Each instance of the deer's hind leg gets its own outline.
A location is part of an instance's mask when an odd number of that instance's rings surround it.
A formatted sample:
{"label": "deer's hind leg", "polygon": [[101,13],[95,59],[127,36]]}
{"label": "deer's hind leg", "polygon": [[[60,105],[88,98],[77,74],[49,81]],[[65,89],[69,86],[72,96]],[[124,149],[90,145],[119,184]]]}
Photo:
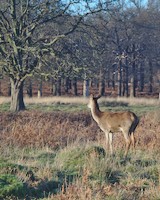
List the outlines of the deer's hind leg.
{"label": "deer's hind leg", "polygon": [[126,140],[125,138],[126,142],[126,147],[124,157],[126,158],[127,157],[130,146],[131,142],[130,138],[129,136]]}
{"label": "deer's hind leg", "polygon": [[130,146],[131,142],[131,136],[128,130],[127,131],[123,130],[122,130],[125,140],[126,145],[125,149],[124,158],[126,158],[127,157]]}
{"label": "deer's hind leg", "polygon": [[134,153],[135,151],[135,143],[136,141],[134,136],[134,132],[132,132],[130,138],[131,136],[131,141],[133,148]]}
{"label": "deer's hind leg", "polygon": [[109,134],[109,140],[110,152],[112,156],[113,154],[113,135],[110,131]]}

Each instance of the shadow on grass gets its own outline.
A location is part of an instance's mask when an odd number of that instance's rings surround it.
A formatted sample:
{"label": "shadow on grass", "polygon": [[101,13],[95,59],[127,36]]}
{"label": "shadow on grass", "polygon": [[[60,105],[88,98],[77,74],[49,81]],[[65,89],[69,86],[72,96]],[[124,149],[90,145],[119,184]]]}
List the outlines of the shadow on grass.
{"label": "shadow on grass", "polygon": [[157,161],[155,160],[135,160],[133,163],[134,165],[142,167],[146,167],[153,166],[157,164]]}
{"label": "shadow on grass", "polygon": [[23,197],[28,200],[40,198],[44,198],[48,196],[49,194],[54,193],[52,194],[57,194],[60,190],[62,186],[62,183],[58,181],[53,180],[47,181],[49,180],[42,180],[39,184],[34,187],[32,186],[26,186],[26,195]]}
{"label": "shadow on grass", "polygon": [[[60,192],[62,188],[62,186],[64,187],[63,189],[65,190],[67,186],[73,182],[78,178],[82,178],[83,177],[78,174],[67,174],[67,172],[63,171],[58,171],[57,174],[57,181],[51,180],[53,181],[48,181],[46,180],[39,183],[36,188],[29,188],[30,194],[30,199],[37,198],[43,198],[49,195],[50,194],[56,194]],[[107,184],[108,183],[112,184],[119,183],[121,179],[123,176],[122,172],[117,170],[118,171],[112,171],[111,169],[107,171],[104,180]],[[91,180],[94,179],[94,181],[97,177],[93,175],[88,177],[90,181]]]}
{"label": "shadow on grass", "polygon": [[[64,172],[59,172],[61,171],[57,172],[57,179],[59,180],[43,180],[38,183],[35,187],[31,186],[27,186],[26,193],[25,199],[26,198],[28,200],[40,198],[44,198],[51,194],[56,194],[60,192],[62,188],[62,186],[66,187],[69,184],[73,182],[73,180],[78,176],[74,175],[66,175],[66,173]],[[34,186],[34,183],[33,184]]]}
{"label": "shadow on grass", "polygon": [[112,102],[102,102],[101,104],[102,106],[111,107],[128,107],[129,103],[123,102],[118,102],[114,101]]}
{"label": "shadow on grass", "polygon": [[[27,166],[9,163],[5,160],[4,159],[0,159],[0,177],[1,175],[0,182],[0,198],[1,200],[1,196],[4,200],[7,196],[11,196],[11,198],[16,199],[25,199],[29,200],[32,199],[43,198],[50,194],[51,193],[57,193],[61,188],[63,182],[59,180],[58,181],[54,180],[42,180],[36,177],[34,170],[37,170],[31,167],[31,168]],[[50,157],[54,158],[55,155],[47,154],[42,154],[38,157],[42,163],[42,161],[44,162]]]}
{"label": "shadow on grass", "polygon": [[113,171],[106,175],[106,182],[112,184],[119,183],[121,178],[123,177],[123,176],[122,172],[117,170],[118,171]]}

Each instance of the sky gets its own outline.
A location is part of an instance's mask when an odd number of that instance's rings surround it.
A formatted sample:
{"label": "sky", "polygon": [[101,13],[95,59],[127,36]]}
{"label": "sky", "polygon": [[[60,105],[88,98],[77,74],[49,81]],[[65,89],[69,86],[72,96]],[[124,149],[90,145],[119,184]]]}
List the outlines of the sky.
{"label": "sky", "polygon": [[[100,1],[103,4],[107,2],[107,0],[78,0],[80,1],[76,0],[78,1],[74,1],[78,3],[76,3],[70,6],[70,8],[73,12],[78,13],[76,12],[80,13],[84,13],[88,11],[87,8],[89,4],[90,8],[92,8],[96,7],[96,6]],[[112,0],[113,4],[116,4],[118,1],[123,2],[129,7],[131,6],[135,6],[134,5],[132,2],[132,0]],[[142,7],[147,5],[148,0],[134,0],[139,6],[143,6]],[[70,0],[65,0],[63,1],[66,3],[70,2]],[[74,0],[71,0],[72,1]]]}

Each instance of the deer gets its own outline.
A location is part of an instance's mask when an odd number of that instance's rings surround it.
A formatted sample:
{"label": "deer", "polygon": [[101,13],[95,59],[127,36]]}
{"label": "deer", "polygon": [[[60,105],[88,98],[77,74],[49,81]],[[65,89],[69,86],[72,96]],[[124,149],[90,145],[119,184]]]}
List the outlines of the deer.
{"label": "deer", "polygon": [[92,93],[89,98],[89,101],[88,106],[91,110],[91,113],[93,118],[97,123],[101,130],[105,133],[107,144],[107,146],[110,150],[110,154],[113,155],[113,134],[117,132],[122,132],[125,140],[126,146],[125,148],[124,159],[126,159],[131,143],[132,143],[134,150],[135,148],[135,141],[134,132],[139,122],[139,118],[136,115],[136,114],[130,111],[114,112],[106,111],[102,112],[99,108],[98,102],[97,101],[101,96],[101,95],[94,97]]}

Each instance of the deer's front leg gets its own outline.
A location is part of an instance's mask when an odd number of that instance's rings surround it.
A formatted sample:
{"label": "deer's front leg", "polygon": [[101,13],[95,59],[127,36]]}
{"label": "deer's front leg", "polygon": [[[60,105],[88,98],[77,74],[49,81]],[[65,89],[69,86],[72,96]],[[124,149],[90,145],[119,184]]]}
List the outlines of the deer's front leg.
{"label": "deer's front leg", "polygon": [[111,132],[105,131],[106,141],[107,146],[107,150],[110,150],[110,154],[113,155],[113,149],[112,145],[113,141],[113,136]]}
{"label": "deer's front leg", "polygon": [[111,155],[113,155],[113,135],[110,131],[109,133],[109,144]]}

